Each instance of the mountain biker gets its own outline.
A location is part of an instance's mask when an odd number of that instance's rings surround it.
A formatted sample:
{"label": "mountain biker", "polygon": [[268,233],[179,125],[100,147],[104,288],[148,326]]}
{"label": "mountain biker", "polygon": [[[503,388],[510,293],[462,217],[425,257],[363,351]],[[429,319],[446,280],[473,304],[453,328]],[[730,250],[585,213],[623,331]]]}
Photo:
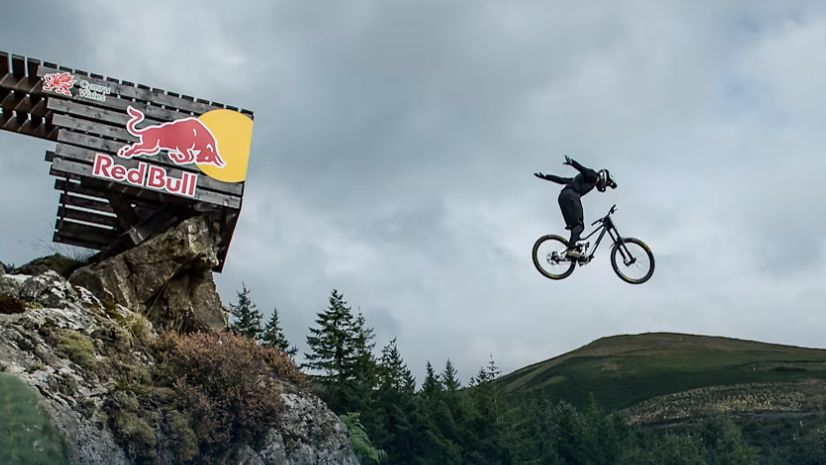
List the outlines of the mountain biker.
{"label": "mountain biker", "polygon": [[538,172],[533,174],[541,179],[565,185],[558,197],[558,202],[567,227],[571,232],[566,256],[575,259],[584,259],[584,254],[577,249],[577,244],[584,229],[584,222],[581,198],[595,187],[601,192],[605,192],[607,187],[614,189],[618,186],[612,179],[608,170],[604,169],[597,171],[585,167],[566,155],[564,164],[571,166],[578,170],[579,174],[572,178],[567,178]]}

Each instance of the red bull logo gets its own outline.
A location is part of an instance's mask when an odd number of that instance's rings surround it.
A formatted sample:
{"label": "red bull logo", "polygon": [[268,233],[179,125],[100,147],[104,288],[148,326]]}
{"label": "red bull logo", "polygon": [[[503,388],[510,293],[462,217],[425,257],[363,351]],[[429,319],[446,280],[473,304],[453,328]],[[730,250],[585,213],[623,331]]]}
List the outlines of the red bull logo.
{"label": "red bull logo", "polygon": [[[203,173],[215,180],[228,183],[245,181],[252,133],[252,119],[236,111],[225,109],[212,110],[197,117],[188,117],[173,121],[150,125],[141,128],[137,127],[145,118],[145,113],[129,105],[127,112],[130,118],[126,125],[127,132],[137,138],[137,142],[121,147],[117,153],[120,158],[155,157],[164,152],[175,165],[194,165]],[[137,166],[120,164],[117,157],[99,153],[95,156],[92,175],[109,180],[187,197],[195,197],[200,175],[188,170],[178,175],[172,175],[165,167],[142,161]]]}
{"label": "red bull logo", "polygon": [[43,77],[44,82],[43,87],[43,91],[49,91],[66,96],[72,97],[71,90],[75,83],[74,76],[68,72],[64,72],[60,73],[45,74]]}
{"label": "red bull logo", "polygon": [[211,165],[221,168],[226,164],[220,155],[217,141],[211,130],[198,118],[190,117],[137,129],[138,124],[144,120],[144,113],[130,105],[126,111],[131,117],[126,126],[127,131],[133,136],[139,138],[138,142],[120,149],[118,155],[124,158],[131,158],[135,156],[155,156],[165,150],[168,156],[175,164],[182,165],[196,163],[200,165]]}

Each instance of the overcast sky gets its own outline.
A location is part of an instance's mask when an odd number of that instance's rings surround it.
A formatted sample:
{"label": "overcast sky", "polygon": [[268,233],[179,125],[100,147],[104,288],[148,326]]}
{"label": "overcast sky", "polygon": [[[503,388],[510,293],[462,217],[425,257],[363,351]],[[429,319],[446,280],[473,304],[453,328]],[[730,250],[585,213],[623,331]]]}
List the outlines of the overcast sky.
{"label": "overcast sky", "polygon": [[[821,347],[826,329],[826,215],[826,152],[826,3],[819,1],[626,1],[622,2],[381,0],[295,1],[244,2],[163,1],[121,2],[5,2],[0,9],[0,49],[136,82],[251,109],[256,114],[251,165],[242,214],[224,273],[216,278],[226,302],[245,281],[262,311],[277,306],[288,337],[304,351],[307,330],[335,287],[375,326],[378,348],[394,336],[407,362],[419,377],[427,360],[440,368],[450,356],[466,381],[492,354],[504,372],[566,352],[602,336],[653,331],[700,333]],[[593,263],[562,282],[547,281],[534,270],[530,257],[532,243],[541,234],[564,231],[556,200],[559,186],[533,178],[534,171],[573,175],[561,162],[566,152],[592,168],[610,168],[620,188],[584,197],[586,222],[602,215],[615,202],[620,208],[615,220],[622,234],[642,238],[652,247],[658,264],[651,282],[631,287],[613,275],[605,246]],[[63,248],[50,243],[58,197],[42,156],[50,143],[4,132],[0,134],[0,260],[17,263]]]}

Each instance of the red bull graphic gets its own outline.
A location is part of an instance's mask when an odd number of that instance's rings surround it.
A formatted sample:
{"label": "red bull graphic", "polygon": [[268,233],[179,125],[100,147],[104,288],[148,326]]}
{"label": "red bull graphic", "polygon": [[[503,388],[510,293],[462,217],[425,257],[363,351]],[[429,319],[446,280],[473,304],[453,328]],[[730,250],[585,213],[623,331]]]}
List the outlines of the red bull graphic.
{"label": "red bull graphic", "polygon": [[60,73],[45,74],[43,77],[44,82],[43,87],[43,91],[49,91],[66,96],[72,97],[71,90],[75,83],[74,76],[68,72],[64,72]]}
{"label": "red bull graphic", "polygon": [[93,167],[93,175],[102,178],[114,181],[128,183],[139,187],[143,187],[168,193],[194,198],[198,179],[198,175],[194,173],[183,172],[180,178],[169,175],[168,171],[163,167],[151,165],[145,162],[139,162],[137,167],[131,168],[117,163],[114,157],[98,153],[95,157]]}
{"label": "red bull graphic", "polygon": [[144,120],[144,113],[130,105],[126,110],[131,117],[126,126],[127,131],[133,136],[140,138],[139,142],[124,147],[119,150],[118,155],[124,158],[131,158],[135,156],[155,156],[164,150],[174,163],[180,165],[197,163],[199,165],[212,165],[220,168],[226,165],[220,154],[217,141],[211,130],[198,118],[190,117],[146,127],[140,129],[136,126]]}

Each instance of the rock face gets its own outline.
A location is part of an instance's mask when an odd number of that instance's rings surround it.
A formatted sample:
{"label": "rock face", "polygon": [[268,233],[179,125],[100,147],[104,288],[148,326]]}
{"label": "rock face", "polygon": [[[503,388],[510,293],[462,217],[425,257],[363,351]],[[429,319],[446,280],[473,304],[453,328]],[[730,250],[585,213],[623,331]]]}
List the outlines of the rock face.
{"label": "rock face", "polygon": [[[112,368],[130,367],[134,370],[157,364],[150,352],[139,350],[139,339],[155,337],[153,329],[141,314],[121,305],[102,302],[86,289],[72,284],[53,271],[38,276],[0,275],[0,295],[24,303],[26,310],[22,313],[0,315],[0,371],[18,378],[38,392],[40,402],[58,432],[64,437],[72,463],[80,465],[132,465],[129,453],[118,439],[107,404],[120,393]],[[282,396],[285,410],[279,427],[268,432],[260,447],[241,445],[221,463],[228,465],[359,465],[350,447],[344,426],[332,412],[315,396],[285,384]],[[185,299],[193,293],[203,294],[197,275],[191,282],[168,285],[182,291],[175,294],[165,293],[166,305],[201,305]],[[88,278],[90,282],[108,286],[143,306],[146,295],[140,288],[113,279],[104,281],[102,272],[98,281]],[[157,458],[153,463],[171,465],[177,462],[164,447],[176,441],[169,432],[157,430]],[[145,280],[156,286],[164,279],[153,279],[149,270],[154,269],[149,262],[116,257],[108,267],[131,266],[137,269],[141,263],[147,268]],[[173,282],[173,265],[167,263],[160,266]],[[217,299],[212,304],[221,305]]]}
{"label": "rock face", "polygon": [[218,247],[216,231],[208,218],[204,216],[188,219],[172,229],[112,258],[77,270],[70,277],[70,282],[90,290],[107,305],[120,305],[146,315],[156,327],[175,331],[220,330],[227,327],[227,313],[216,291],[211,271],[218,263],[217,252]]}

